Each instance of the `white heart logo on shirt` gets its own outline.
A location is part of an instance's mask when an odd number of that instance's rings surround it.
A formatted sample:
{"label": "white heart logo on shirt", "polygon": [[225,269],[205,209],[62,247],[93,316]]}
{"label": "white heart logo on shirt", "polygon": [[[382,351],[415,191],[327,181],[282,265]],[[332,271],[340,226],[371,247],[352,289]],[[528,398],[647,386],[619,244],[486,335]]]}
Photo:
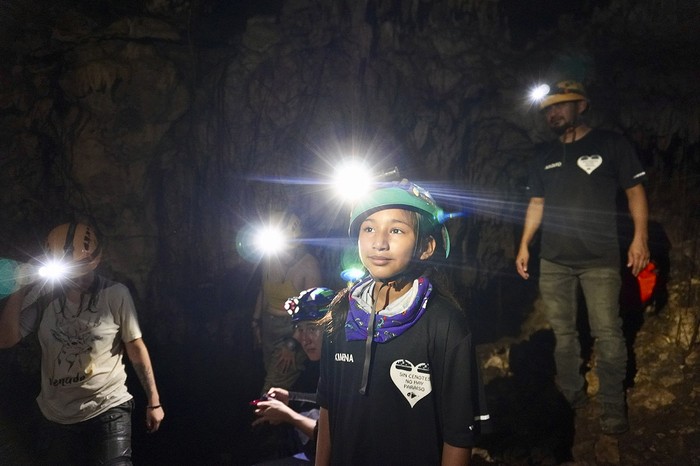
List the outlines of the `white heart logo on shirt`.
{"label": "white heart logo on shirt", "polygon": [[415,366],[409,361],[404,359],[393,362],[390,369],[390,375],[393,382],[412,407],[420,400],[429,394],[432,390],[431,378],[429,365],[425,363],[421,363]]}
{"label": "white heart logo on shirt", "polygon": [[602,164],[602,157],[599,155],[584,155],[579,158],[576,164],[588,174],[590,174]]}

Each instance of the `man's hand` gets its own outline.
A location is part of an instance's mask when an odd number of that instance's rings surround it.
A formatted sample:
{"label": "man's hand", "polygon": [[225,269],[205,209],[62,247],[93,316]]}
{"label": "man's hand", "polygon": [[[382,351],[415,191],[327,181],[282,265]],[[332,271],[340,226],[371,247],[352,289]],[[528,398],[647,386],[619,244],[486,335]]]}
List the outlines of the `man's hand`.
{"label": "man's hand", "polygon": [[530,256],[529,247],[542,221],[544,209],[545,201],[543,197],[532,197],[529,202],[526,213],[523,231],[518,252],[516,259],[516,268],[518,273],[522,278],[527,280],[529,278],[528,267]]}
{"label": "man's hand", "polygon": [[518,254],[516,258],[516,268],[518,273],[522,278],[527,280],[529,277],[528,269],[529,255],[529,251],[527,246],[521,246],[519,250]]}
{"label": "man's hand", "polygon": [[642,184],[638,184],[625,190],[628,201],[629,210],[634,224],[634,236],[628,251],[628,255],[627,266],[635,277],[645,268],[649,261],[650,255],[647,242],[648,238],[648,205],[645,192]]}
{"label": "man's hand", "polygon": [[628,256],[627,267],[630,268],[630,272],[636,277],[646,266],[649,262],[650,258],[650,254],[647,243],[641,240],[633,240],[628,251]]}

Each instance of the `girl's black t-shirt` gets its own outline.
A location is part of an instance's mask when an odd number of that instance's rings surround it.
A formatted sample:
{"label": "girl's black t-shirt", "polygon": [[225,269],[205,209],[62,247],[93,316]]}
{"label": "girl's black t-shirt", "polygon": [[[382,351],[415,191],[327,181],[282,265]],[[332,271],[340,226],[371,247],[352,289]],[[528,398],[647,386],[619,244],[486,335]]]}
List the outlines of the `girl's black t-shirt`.
{"label": "girl's black t-shirt", "polygon": [[463,311],[434,294],[429,300],[425,314],[405,333],[387,342],[373,344],[367,395],[360,394],[365,348],[365,341],[346,341],[343,331],[324,340],[318,402],[329,411],[332,464],[337,465],[424,465],[440,463],[443,441],[458,447],[472,447],[479,427],[478,417],[485,415],[484,395],[473,349],[471,334]]}

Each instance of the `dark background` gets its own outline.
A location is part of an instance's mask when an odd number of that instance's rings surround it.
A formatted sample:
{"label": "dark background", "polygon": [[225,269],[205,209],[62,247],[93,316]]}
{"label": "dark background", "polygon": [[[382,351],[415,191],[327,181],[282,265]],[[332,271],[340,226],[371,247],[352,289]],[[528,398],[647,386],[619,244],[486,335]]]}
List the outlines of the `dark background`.
{"label": "dark background", "polygon": [[[552,137],[525,97],[533,84],[571,76],[586,83],[592,102],[588,123],[621,132],[634,144],[649,175],[653,257],[659,262],[666,295],[655,302],[657,339],[643,339],[649,319],[638,313],[626,321],[634,361],[647,361],[647,350],[680,361],[675,367],[691,367],[698,340],[698,246],[700,164],[698,6],[696,1],[414,1],[375,0],[349,1],[44,1],[2,0],[0,8],[0,257],[26,263],[40,254],[46,232],[59,223],[74,220],[93,222],[105,238],[106,248],[100,272],[127,284],[133,291],[167,414],[160,433],[146,436],[140,418],[144,405],[140,387],[132,387],[136,399],[134,451],[139,464],[249,464],[255,455],[249,402],[262,384],[261,355],[253,351],[249,321],[259,282],[257,263],[237,247],[237,234],[264,218],[270,208],[289,207],[303,217],[307,247],[320,258],[327,286],[343,286],[338,277],[348,212],[330,196],[325,183],[343,155],[366,159],[377,172],[397,165],[403,175],[426,186],[440,203],[468,214],[449,223],[453,249],[448,272],[457,297],[472,318],[489,380],[493,409],[505,418],[524,405],[550,410],[557,406],[551,383],[551,346],[539,314],[536,287],[516,276],[513,263],[526,203],[526,166],[540,144]],[[585,441],[574,441],[572,418],[563,414],[532,425],[522,419],[542,419],[527,411],[500,426],[506,434],[483,445],[505,464],[541,464],[565,456]],[[2,377],[5,404],[2,431],[20,451],[36,379],[13,372]],[[693,429],[664,446],[681,458],[692,457]],[[631,443],[652,445],[655,433],[645,431]],[[663,420],[665,406],[653,406],[645,415]],[[540,440],[557,431],[565,432],[553,442]],[[631,465],[638,457],[618,446]],[[503,361],[503,370],[494,372],[493,361]],[[516,383],[513,373],[531,375]],[[646,379],[637,377],[637,394]],[[533,395],[525,401],[513,393]]]}

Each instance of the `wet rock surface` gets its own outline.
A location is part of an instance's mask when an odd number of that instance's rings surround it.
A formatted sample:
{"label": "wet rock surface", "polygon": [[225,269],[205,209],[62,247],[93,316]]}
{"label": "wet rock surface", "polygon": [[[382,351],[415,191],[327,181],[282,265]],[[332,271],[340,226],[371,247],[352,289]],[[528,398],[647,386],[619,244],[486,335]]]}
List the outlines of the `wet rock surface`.
{"label": "wet rock surface", "polygon": [[[525,339],[515,342],[504,341],[480,347],[485,371],[489,380],[487,388],[496,427],[494,433],[486,437],[476,455],[477,464],[529,465],[537,464],[596,465],[700,465],[700,346],[697,339],[699,321],[688,318],[689,309],[683,307],[678,290],[672,284],[669,303],[659,312],[638,311],[633,320],[643,320],[635,334],[627,393],[630,430],[620,435],[604,435],[599,426],[601,407],[595,398],[597,383],[594,363],[587,373],[589,404],[573,412],[555,387],[553,381],[554,368],[552,359],[553,335],[546,327],[536,330]],[[536,327],[542,324],[542,319],[535,317],[529,321]],[[686,344],[692,336],[694,344]]]}

